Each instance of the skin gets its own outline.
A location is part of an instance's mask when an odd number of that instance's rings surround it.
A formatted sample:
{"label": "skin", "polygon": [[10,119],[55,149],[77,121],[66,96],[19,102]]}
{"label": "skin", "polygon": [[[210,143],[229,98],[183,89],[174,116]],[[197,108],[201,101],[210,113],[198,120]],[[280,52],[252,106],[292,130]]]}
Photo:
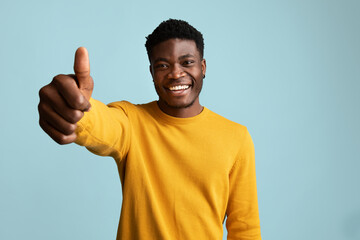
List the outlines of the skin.
{"label": "skin", "polygon": [[[206,69],[206,61],[201,57],[194,40],[170,39],[156,45],[152,50],[152,54],[150,58],[150,71],[153,78],[154,85],[159,98],[158,104],[161,110],[171,116],[184,118],[195,116],[201,112],[203,108],[200,104],[199,99],[199,95],[201,91]],[[169,88],[177,85],[190,85],[189,89],[183,90],[171,91]]]}
{"label": "skin", "polygon": [[44,131],[55,141],[60,144],[66,144],[74,142],[76,138],[75,130],[76,128],[76,124],[83,116],[85,111],[89,111],[91,106],[89,102],[93,89],[94,84],[90,74],[90,67],[88,53],[86,49],[81,47],[75,52],[74,69],[75,74],[67,75],[60,74],[54,77],[51,83],[41,88],[39,92],[40,100],[38,107],[39,115],[39,124]]}
{"label": "skin", "polygon": [[[156,90],[159,96],[158,104],[161,110],[167,114],[177,117],[191,117],[200,113],[203,109],[199,102],[199,97],[206,69],[206,62],[201,57],[194,41],[190,40],[171,39],[158,44],[153,48],[151,60],[150,70]],[[74,68],[75,74],[66,75],[62,74],[55,76],[49,84],[41,88],[39,92],[40,101],[38,106],[39,116],[39,124],[44,131],[56,142],[60,144],[68,144],[76,141],[76,124],[91,107],[89,100],[92,94],[94,86],[94,82],[90,74],[90,66],[88,52],[84,47],[79,47],[75,53]],[[179,84],[191,86],[187,90],[175,91],[170,91],[169,87],[174,86]]]}

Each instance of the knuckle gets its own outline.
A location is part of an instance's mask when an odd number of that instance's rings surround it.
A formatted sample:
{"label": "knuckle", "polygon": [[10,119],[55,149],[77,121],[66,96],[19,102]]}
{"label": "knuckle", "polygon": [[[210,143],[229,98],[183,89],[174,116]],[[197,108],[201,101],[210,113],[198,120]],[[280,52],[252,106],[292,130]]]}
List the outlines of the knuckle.
{"label": "knuckle", "polygon": [[70,135],[74,133],[76,129],[76,124],[72,124],[70,123],[65,126],[64,127],[63,133],[67,135]]}
{"label": "knuckle", "polygon": [[39,90],[39,94],[40,100],[46,95],[47,95],[48,90],[46,90],[50,87],[47,85],[43,87]]}
{"label": "knuckle", "polygon": [[44,103],[39,103],[38,105],[38,109],[39,117],[45,120],[48,120],[49,118],[49,110],[48,106]]}
{"label": "knuckle", "polygon": [[85,97],[81,94],[76,94],[78,95],[74,96],[73,100],[71,102],[73,108],[79,110],[83,110],[86,104],[86,102]]}
{"label": "knuckle", "polygon": [[83,117],[84,113],[78,110],[76,110],[72,112],[70,122],[73,124],[75,124]]}
{"label": "knuckle", "polygon": [[77,125],[75,124],[70,124],[68,128],[69,128],[69,134],[70,134],[74,133],[77,127]]}
{"label": "knuckle", "polygon": [[69,80],[69,76],[62,74],[58,74],[60,75],[56,75],[53,79],[51,83],[51,84],[57,86],[55,87],[64,86]]}
{"label": "knuckle", "polygon": [[38,122],[40,127],[45,131],[45,129],[42,118],[40,117]]}
{"label": "knuckle", "polygon": [[60,78],[64,77],[63,76],[62,74],[58,74],[60,75],[56,75],[52,80],[53,85],[54,84],[58,84],[60,81],[61,83]]}
{"label": "knuckle", "polygon": [[77,108],[81,108],[84,103],[84,97],[80,94],[76,96],[74,100],[74,104],[75,103]]}
{"label": "knuckle", "polygon": [[56,86],[62,85],[61,84],[63,81],[60,80],[60,75],[56,75],[58,76],[54,77],[51,83],[52,84]]}
{"label": "knuckle", "polygon": [[74,124],[78,122],[84,115],[84,113],[80,111],[74,111],[73,117],[72,121],[73,119],[72,123],[74,123]]}
{"label": "knuckle", "polygon": [[43,103],[41,101],[38,105],[38,112],[41,114],[44,110],[45,108]]}
{"label": "knuckle", "polygon": [[38,110],[39,118],[40,118],[44,117],[44,111],[42,107],[43,106],[39,104],[38,106]]}
{"label": "knuckle", "polygon": [[75,141],[76,139],[76,134],[73,133],[68,135],[63,135],[63,134],[59,136],[56,142],[61,145],[69,144]]}
{"label": "knuckle", "polygon": [[53,82],[57,82],[61,80],[59,79],[61,79],[65,76],[67,76],[63,74],[59,74],[53,77]]}
{"label": "knuckle", "polygon": [[42,112],[43,107],[41,103],[39,103],[37,108],[40,115],[41,115],[41,110]]}
{"label": "knuckle", "polygon": [[64,145],[69,143],[67,140],[66,136],[62,134],[54,138],[54,141],[61,145]]}

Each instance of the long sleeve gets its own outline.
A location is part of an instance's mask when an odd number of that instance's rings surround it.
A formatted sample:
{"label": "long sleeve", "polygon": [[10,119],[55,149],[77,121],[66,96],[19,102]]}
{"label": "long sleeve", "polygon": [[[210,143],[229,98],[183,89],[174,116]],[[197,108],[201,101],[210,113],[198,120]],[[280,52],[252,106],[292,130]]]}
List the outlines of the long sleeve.
{"label": "long sleeve", "polygon": [[87,148],[87,149],[95,154],[103,156],[113,156],[117,161],[121,161],[126,155],[129,148],[129,135],[130,137],[129,121],[124,106],[127,104],[119,105],[106,105],[101,102],[94,99],[89,99],[92,106],[90,111],[85,113],[84,117],[78,122],[76,132],[77,136],[76,143]]}
{"label": "long sleeve", "polygon": [[257,196],[255,166],[255,155],[253,143],[249,133],[246,131],[244,142],[238,157],[230,173],[229,178],[230,186],[229,199],[227,209],[227,218],[226,225],[228,233],[228,240],[260,240],[261,238]]}

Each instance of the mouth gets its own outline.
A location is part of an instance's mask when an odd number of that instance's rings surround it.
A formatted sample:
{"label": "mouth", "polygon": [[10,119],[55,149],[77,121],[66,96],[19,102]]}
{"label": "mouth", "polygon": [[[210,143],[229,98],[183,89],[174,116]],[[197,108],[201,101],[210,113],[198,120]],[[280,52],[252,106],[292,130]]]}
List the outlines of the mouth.
{"label": "mouth", "polygon": [[175,97],[181,97],[187,95],[188,93],[191,89],[192,85],[190,84],[177,84],[179,85],[174,85],[167,87],[166,88],[167,92],[171,95]]}
{"label": "mouth", "polygon": [[168,89],[168,90],[173,91],[178,91],[185,90],[190,88],[190,85],[176,85],[174,86],[170,86]]}

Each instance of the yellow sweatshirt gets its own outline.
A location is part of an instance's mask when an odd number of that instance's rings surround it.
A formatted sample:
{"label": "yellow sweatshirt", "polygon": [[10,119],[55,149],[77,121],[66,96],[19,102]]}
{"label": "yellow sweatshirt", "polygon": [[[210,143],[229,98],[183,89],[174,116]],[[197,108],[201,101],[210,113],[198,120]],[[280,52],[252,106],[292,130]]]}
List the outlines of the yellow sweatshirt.
{"label": "yellow sweatshirt", "polygon": [[91,99],[92,108],[78,124],[76,143],[85,147],[93,153],[104,156],[112,156],[116,161],[122,185],[123,199],[117,240],[213,240],[221,240],[223,234],[222,223],[227,215],[228,239],[261,240],[256,187],[254,150],[252,141],[246,127],[226,119],[206,108],[197,116],[188,118],[176,118],[161,112],[156,102],[140,105],[134,105],[125,101],[112,103],[107,106],[99,101]]}

